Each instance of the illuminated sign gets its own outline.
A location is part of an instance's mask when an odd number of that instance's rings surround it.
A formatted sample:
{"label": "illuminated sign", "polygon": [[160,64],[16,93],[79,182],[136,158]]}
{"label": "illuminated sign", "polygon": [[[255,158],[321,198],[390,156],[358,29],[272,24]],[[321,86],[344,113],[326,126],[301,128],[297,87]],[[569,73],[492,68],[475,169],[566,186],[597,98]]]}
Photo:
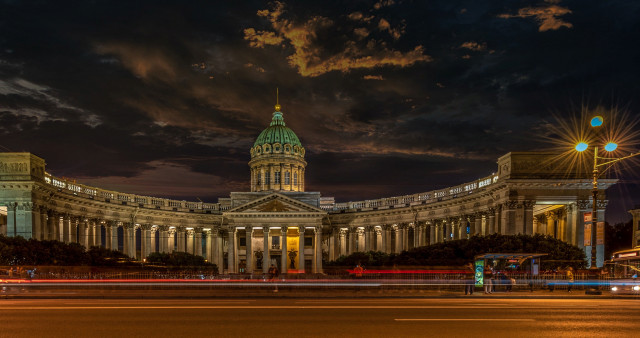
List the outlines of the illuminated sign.
{"label": "illuminated sign", "polygon": [[583,218],[584,216],[584,222],[592,222],[592,213],[590,212],[585,212]]}
{"label": "illuminated sign", "polygon": [[617,258],[630,257],[636,257],[638,253],[639,252],[631,252],[629,253],[623,253],[616,255],[619,257]]}
{"label": "illuminated sign", "polygon": [[475,263],[475,286],[481,287],[483,286],[484,266],[485,263],[484,260],[476,260]]}

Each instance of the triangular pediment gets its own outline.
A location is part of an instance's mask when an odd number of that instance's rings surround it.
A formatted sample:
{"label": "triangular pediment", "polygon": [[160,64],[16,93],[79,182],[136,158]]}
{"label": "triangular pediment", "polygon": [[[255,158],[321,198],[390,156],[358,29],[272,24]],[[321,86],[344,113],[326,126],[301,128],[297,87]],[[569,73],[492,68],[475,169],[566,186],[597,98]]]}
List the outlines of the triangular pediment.
{"label": "triangular pediment", "polygon": [[234,213],[319,213],[326,214],[326,211],[309,204],[300,201],[278,193],[274,193],[260,198],[226,211],[225,214]]}

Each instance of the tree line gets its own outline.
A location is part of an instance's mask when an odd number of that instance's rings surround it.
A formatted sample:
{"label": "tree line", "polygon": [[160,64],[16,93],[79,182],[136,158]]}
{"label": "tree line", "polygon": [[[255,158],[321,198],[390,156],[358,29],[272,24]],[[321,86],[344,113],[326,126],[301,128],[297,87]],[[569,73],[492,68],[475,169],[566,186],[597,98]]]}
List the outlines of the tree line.
{"label": "tree line", "polygon": [[463,266],[473,261],[475,256],[488,253],[543,253],[547,255],[542,258],[542,270],[567,268],[582,269],[586,265],[584,251],[580,248],[551,237],[542,235],[506,235],[494,234],[486,236],[474,236],[469,239],[456,240],[415,248],[396,254],[388,254],[380,252],[357,252],[347,256],[342,256],[334,261],[327,262],[325,266],[345,266],[350,267],[360,264],[370,267],[414,266]]}

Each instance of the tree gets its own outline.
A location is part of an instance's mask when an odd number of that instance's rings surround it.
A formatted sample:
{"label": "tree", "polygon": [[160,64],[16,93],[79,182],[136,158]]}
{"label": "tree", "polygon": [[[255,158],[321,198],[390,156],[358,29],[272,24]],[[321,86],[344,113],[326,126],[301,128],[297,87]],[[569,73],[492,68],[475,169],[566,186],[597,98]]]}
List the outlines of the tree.
{"label": "tree", "polygon": [[468,239],[449,241],[412,249],[398,254],[386,254],[379,252],[371,252],[367,253],[357,252],[347,256],[342,256],[332,262],[328,262],[326,266],[354,266],[359,263],[368,266],[461,266],[472,261],[476,255],[488,253],[544,253],[549,254],[542,259],[543,269],[548,269],[572,267],[576,269],[585,267],[585,256],[582,249],[551,237],[540,235],[516,235],[508,236],[495,234],[487,236],[474,236]]}

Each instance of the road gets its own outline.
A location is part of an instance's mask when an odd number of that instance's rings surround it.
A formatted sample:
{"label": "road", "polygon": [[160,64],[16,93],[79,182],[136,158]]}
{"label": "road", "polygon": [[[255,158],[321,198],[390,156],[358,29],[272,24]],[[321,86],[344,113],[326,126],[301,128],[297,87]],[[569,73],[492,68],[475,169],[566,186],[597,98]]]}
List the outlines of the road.
{"label": "road", "polygon": [[264,298],[260,299],[166,300],[149,300],[145,299],[125,300],[112,299],[100,300],[65,299],[51,300],[0,300],[0,337],[187,337],[191,336],[212,337],[411,337],[415,336],[476,337],[637,337],[640,330],[640,301],[631,299],[428,299],[421,298],[389,299],[295,299]]}

